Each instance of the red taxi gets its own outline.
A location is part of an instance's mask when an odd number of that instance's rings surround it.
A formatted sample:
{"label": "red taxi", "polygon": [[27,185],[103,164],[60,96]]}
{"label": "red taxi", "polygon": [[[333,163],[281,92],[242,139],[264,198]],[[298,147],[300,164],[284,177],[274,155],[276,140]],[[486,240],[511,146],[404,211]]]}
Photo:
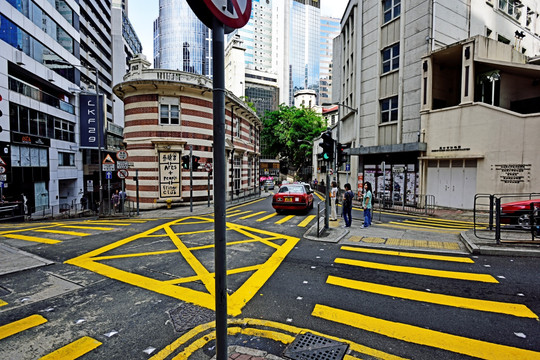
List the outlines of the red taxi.
{"label": "red taxi", "polygon": [[281,186],[276,194],[273,196],[272,203],[273,208],[274,208],[278,214],[284,210],[303,210],[308,211],[313,208],[313,193],[311,190],[307,190],[305,186],[301,184],[287,184]]}
{"label": "red taxi", "polygon": [[533,213],[535,218],[540,216],[540,199],[534,199],[532,200],[518,201],[507,203],[501,205],[501,215],[500,219],[502,224],[510,224],[522,229],[526,230],[530,229],[531,222],[530,218],[531,210],[531,203],[534,208]]}

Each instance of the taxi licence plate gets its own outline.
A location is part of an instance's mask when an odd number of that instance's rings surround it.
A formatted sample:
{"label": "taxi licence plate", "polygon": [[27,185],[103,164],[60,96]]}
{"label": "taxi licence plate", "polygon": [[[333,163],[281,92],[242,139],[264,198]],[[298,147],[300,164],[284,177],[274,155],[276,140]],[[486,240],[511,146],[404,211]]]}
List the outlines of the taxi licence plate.
{"label": "taxi licence plate", "polygon": [[285,202],[293,202],[293,198],[285,198]]}

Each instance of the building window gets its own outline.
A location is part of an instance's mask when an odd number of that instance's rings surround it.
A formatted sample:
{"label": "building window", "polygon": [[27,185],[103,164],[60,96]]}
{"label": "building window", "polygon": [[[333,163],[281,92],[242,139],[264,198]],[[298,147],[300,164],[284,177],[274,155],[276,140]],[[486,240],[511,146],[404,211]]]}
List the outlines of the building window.
{"label": "building window", "polygon": [[521,16],[521,11],[520,7],[523,7],[521,1],[515,0],[499,0],[499,9],[517,20],[519,20]]}
{"label": "building window", "polygon": [[234,190],[240,190],[241,186],[241,157],[235,155],[234,160],[234,180],[233,178],[234,184]]}
{"label": "building window", "polygon": [[382,60],[383,74],[388,72],[399,68],[399,54],[400,50],[399,47],[399,43],[392,46],[383,49],[382,54]]}
{"label": "building window", "polygon": [[236,118],[235,125],[235,132],[234,136],[236,137],[240,137],[240,127],[241,129],[240,123],[240,119],[238,118]]}
{"label": "building window", "polygon": [[59,152],[58,155],[58,165],[61,166],[75,166],[75,154],[71,153]]}
{"label": "building window", "polygon": [[46,148],[30,147],[25,146],[11,145],[11,163],[12,167],[48,167],[48,153]]}
{"label": "building window", "polygon": [[398,120],[398,96],[393,97],[381,100],[381,123],[385,123]]}
{"label": "building window", "polygon": [[160,125],[179,125],[180,123],[179,118],[180,114],[179,105],[179,99],[177,98],[162,97],[160,100]]}
{"label": "building window", "polygon": [[384,0],[383,5],[384,23],[386,23],[396,18],[400,15],[401,4],[401,0]]}
{"label": "building window", "polygon": [[71,142],[75,142],[75,136],[74,123],[69,122],[65,120],[59,119],[54,119],[54,138],[58,140],[68,141]]}

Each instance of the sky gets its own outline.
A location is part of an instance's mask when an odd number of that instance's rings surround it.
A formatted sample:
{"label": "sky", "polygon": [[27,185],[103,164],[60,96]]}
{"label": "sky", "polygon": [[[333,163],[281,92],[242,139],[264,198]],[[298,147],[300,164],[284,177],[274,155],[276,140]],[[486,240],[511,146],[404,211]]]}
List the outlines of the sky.
{"label": "sky", "polygon": [[[159,0],[129,0],[128,16],[133,27],[143,46],[143,53],[146,57],[148,61],[153,62],[153,23],[159,13]],[[321,15],[340,19],[346,7],[348,0],[321,0]]]}

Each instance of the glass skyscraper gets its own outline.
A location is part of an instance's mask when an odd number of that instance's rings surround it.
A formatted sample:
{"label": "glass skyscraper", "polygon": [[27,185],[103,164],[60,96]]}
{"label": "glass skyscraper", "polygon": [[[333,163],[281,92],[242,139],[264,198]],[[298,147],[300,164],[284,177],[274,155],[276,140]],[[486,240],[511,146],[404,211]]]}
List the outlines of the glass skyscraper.
{"label": "glass skyscraper", "polygon": [[320,21],[320,2],[317,0],[292,0],[289,22],[289,104],[294,104],[294,93],[299,90],[304,89],[308,89],[315,90],[318,96],[319,88],[319,75]]}
{"label": "glass skyscraper", "polygon": [[186,0],[159,0],[159,16],[154,22],[154,68],[168,69],[184,71],[204,75],[211,76],[212,72],[211,67],[211,31],[199,20],[191,9]]}
{"label": "glass skyscraper", "polygon": [[332,102],[332,71],[333,39],[338,36],[341,30],[340,25],[340,19],[325,17],[321,17],[320,26],[320,77],[319,100],[319,104],[324,103]]}

